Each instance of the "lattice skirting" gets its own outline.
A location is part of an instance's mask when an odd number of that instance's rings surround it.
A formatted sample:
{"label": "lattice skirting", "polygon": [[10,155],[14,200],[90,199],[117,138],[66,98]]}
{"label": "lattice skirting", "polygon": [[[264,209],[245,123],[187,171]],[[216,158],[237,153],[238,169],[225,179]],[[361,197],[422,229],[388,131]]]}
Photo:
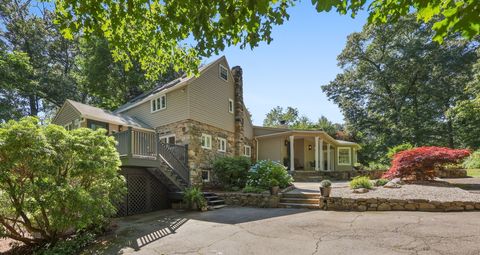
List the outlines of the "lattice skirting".
{"label": "lattice skirting", "polygon": [[133,168],[122,168],[122,174],[126,177],[128,192],[123,203],[119,205],[117,216],[125,216],[149,212],[169,208],[168,193],[166,186],[163,184],[145,169],[141,168]]}

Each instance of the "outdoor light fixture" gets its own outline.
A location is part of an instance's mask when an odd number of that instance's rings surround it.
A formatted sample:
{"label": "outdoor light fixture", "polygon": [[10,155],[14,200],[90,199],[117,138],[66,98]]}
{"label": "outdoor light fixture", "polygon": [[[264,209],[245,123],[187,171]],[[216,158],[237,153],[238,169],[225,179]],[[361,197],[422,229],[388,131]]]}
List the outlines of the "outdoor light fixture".
{"label": "outdoor light fixture", "polygon": [[312,145],[308,145],[308,150],[312,150]]}
{"label": "outdoor light fixture", "polygon": [[284,144],[286,145],[284,146],[288,146],[289,142],[288,140],[285,140]]}

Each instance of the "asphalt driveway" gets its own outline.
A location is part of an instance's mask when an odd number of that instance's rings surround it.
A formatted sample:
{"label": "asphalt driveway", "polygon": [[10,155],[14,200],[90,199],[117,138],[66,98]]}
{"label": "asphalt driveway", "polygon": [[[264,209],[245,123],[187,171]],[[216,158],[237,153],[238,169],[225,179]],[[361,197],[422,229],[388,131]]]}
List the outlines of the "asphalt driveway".
{"label": "asphalt driveway", "polygon": [[98,245],[91,248],[84,253],[109,254],[466,254],[480,254],[480,212],[440,213],[418,212],[339,212],[293,209],[274,209],[234,208],[230,207],[204,213],[196,212],[176,212],[170,210],[124,218],[117,220],[118,227]]}

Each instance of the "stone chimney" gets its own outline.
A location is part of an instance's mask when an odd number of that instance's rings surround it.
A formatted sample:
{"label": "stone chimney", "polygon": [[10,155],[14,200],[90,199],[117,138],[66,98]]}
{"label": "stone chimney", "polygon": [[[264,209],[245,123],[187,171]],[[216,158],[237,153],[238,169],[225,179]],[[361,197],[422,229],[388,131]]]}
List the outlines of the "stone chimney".
{"label": "stone chimney", "polygon": [[234,66],[231,71],[233,76],[234,84],[234,107],[235,129],[234,139],[235,147],[235,155],[238,156],[243,155],[244,133],[244,113],[243,90],[243,72],[240,66]]}

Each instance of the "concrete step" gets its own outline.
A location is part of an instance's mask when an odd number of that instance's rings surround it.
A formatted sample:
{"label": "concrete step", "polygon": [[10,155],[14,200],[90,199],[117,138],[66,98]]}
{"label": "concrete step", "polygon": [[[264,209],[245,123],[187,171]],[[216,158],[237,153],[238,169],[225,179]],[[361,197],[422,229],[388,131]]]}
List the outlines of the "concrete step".
{"label": "concrete step", "polygon": [[279,203],[279,207],[282,208],[293,208],[310,209],[320,209],[319,205],[317,203],[316,205],[312,204],[306,204],[288,203]]}
{"label": "concrete step", "polygon": [[319,199],[317,198],[281,198],[280,201],[280,203],[285,203],[302,204],[314,204],[318,205],[319,203]]}
{"label": "concrete step", "polygon": [[316,199],[318,200],[320,196],[320,193],[283,193],[282,196],[282,198],[295,198],[312,199]]}

